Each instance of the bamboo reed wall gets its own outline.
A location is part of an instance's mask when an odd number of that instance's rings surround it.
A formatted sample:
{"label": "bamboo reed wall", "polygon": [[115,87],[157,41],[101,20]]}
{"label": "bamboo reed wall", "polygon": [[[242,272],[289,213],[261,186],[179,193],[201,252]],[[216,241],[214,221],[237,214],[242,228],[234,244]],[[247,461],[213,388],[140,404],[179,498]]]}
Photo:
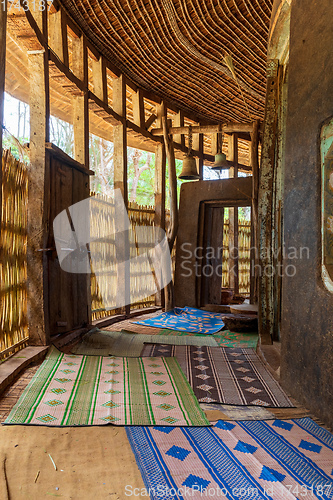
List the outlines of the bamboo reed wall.
{"label": "bamboo reed wall", "polygon": [[[238,244],[239,268],[239,293],[248,296],[250,295],[250,260],[251,238],[251,222],[243,220],[239,222]],[[224,223],[223,248],[222,277],[222,287],[229,288],[230,283],[229,282],[229,220],[227,219]]]}
{"label": "bamboo reed wall", "polygon": [[[97,282],[95,274],[91,275],[92,315],[93,320],[120,313],[120,309],[106,310],[103,299],[104,297],[110,304],[112,296],[117,287],[117,282],[116,263],[114,269]],[[133,202],[129,202],[128,207],[128,214],[131,226],[134,230],[136,226],[154,226],[155,214],[154,207],[150,206],[141,206]],[[110,226],[114,223],[109,219],[107,209],[104,214],[102,206],[95,212],[92,213],[91,224],[91,239],[98,235],[102,227],[107,232],[104,234],[113,234],[114,228]],[[132,293],[144,295],[148,288],[147,278],[147,272],[150,273],[150,269],[146,269],[144,265],[139,271],[131,268],[131,273],[130,288]],[[113,244],[106,246],[97,242],[91,245],[96,257],[96,251],[99,260],[108,259],[108,261],[116,261],[115,248]],[[150,295],[141,301],[131,304],[131,309],[147,307],[155,305],[155,295]],[[154,245],[154,233],[147,233],[147,237],[148,241],[143,242],[149,245]],[[136,250],[135,246],[130,246],[130,260],[137,256]],[[106,196],[100,195],[95,195],[98,199],[111,202]],[[104,254],[108,251],[108,255]]]}
{"label": "bamboo reed wall", "polygon": [[[116,266],[113,272],[104,276],[97,285],[96,275],[92,274],[91,279],[92,307],[92,319],[100,319],[107,316],[120,313],[120,309],[108,310],[105,309],[102,297],[111,297],[110,292],[116,290],[117,284]],[[250,295],[250,259],[251,237],[251,225],[250,221],[240,221],[239,226],[239,293],[245,295]],[[129,202],[128,211],[129,218],[132,228],[139,226],[154,226],[155,216],[154,206],[141,206],[133,202]],[[226,220],[224,225],[223,250],[222,287],[229,287],[229,220]],[[131,293],[135,292],[144,294],[147,289],[147,271],[149,275],[149,269],[142,268],[137,272],[131,272],[131,277],[130,285]],[[97,236],[102,226],[109,234],[113,234],[113,227],[110,227],[110,222],[106,219],[101,208],[92,216],[91,225],[91,233],[92,237]],[[106,258],[116,260],[115,250],[113,245],[108,245],[107,249],[104,244],[98,249],[99,243],[95,243],[94,252],[99,251],[99,259],[104,259]],[[150,295],[141,301],[131,304],[131,309],[143,308],[151,306],[155,304],[155,295]],[[154,238],[153,233],[148,233],[146,236],[152,238],[152,241],[146,241],[146,245],[154,245]],[[175,253],[175,245],[171,256],[173,271],[174,273]],[[130,250],[130,258],[136,257],[136,249],[132,246]],[[105,201],[109,201],[107,197],[101,195],[97,195],[98,198]],[[169,213],[166,216],[166,225],[168,225],[169,217]],[[105,251],[113,253],[106,255]]]}
{"label": "bamboo reed wall", "polygon": [[9,151],[3,151],[2,162],[2,199],[0,249],[0,361],[26,345],[28,339],[27,316],[27,290],[26,286],[27,272],[26,254],[27,250],[27,212],[28,178],[26,166],[14,158]]}

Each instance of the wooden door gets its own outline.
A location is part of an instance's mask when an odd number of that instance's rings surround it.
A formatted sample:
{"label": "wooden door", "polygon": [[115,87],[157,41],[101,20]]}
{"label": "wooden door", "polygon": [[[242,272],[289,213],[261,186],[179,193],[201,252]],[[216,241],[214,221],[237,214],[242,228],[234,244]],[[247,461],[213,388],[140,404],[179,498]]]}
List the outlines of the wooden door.
{"label": "wooden door", "polygon": [[48,320],[51,336],[67,332],[87,325],[90,317],[90,274],[72,274],[61,269],[56,251],[53,230],[53,220],[58,214],[67,209],[72,205],[86,198],[89,194],[89,174],[78,169],[79,165],[68,157],[68,162],[64,156],[58,156],[52,152],[48,154],[47,168],[49,168],[49,225],[48,248],[52,250],[47,251],[47,271],[48,279],[47,302]]}
{"label": "wooden door", "polygon": [[202,234],[203,236],[202,244],[201,267],[201,288],[200,305],[211,304],[221,304],[222,270],[223,238],[224,212],[224,206],[204,204],[204,210]]}

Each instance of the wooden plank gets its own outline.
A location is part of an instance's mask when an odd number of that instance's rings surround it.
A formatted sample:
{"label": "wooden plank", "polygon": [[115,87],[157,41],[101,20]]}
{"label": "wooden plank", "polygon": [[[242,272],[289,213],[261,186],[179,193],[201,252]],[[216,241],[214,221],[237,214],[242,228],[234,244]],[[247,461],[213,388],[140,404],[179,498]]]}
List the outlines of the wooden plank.
{"label": "wooden plank", "polygon": [[278,74],[279,64],[277,60],[269,60],[267,68],[267,88],[265,112],[264,130],[261,161],[259,195],[258,202],[259,224],[259,263],[262,274],[259,284],[259,333],[262,344],[271,344],[274,331],[274,312],[273,281],[271,277],[266,274],[272,273],[273,266],[272,243],[273,203],[273,190],[275,167],[275,149],[278,121]]}
{"label": "wooden plank", "polygon": [[193,138],[193,149],[198,151],[198,157],[196,158],[197,170],[201,180],[202,178],[203,180],[203,159],[204,139],[204,135],[202,134],[195,134]]}
{"label": "wooden plank", "polygon": [[144,105],[143,94],[141,90],[138,90],[138,91],[132,94],[133,119],[134,124],[138,126],[143,129],[146,129],[145,118]]}
{"label": "wooden plank", "polygon": [[27,347],[21,350],[16,353],[5,362],[0,365],[0,395],[4,392],[7,387],[12,384],[19,374],[31,364],[36,362],[42,360],[48,351],[48,347],[43,346],[41,347]]}
{"label": "wooden plank", "polygon": [[107,79],[105,59],[102,55],[98,61],[92,60],[92,70],[94,94],[102,101],[107,104],[108,102],[108,98]]}
{"label": "wooden plank", "polygon": [[84,165],[75,160],[55,145],[56,144],[50,143],[46,143],[45,146],[47,150],[48,150],[50,154],[55,156],[59,159],[61,159],[73,168],[79,171],[85,175],[88,176],[95,175],[95,172],[91,170],[87,170]]}
{"label": "wooden plank", "polygon": [[157,117],[155,114],[152,114],[145,123],[145,128],[148,130],[155,121],[156,121]]}
{"label": "wooden plank", "polygon": [[64,64],[67,68],[69,65],[68,41],[67,34],[67,21],[65,12],[61,9],[53,14],[49,14],[49,43],[51,48],[57,55]]}
{"label": "wooden plank", "polygon": [[[158,144],[156,148],[155,157],[155,224],[165,230],[165,210],[166,188],[166,153],[164,144]],[[162,116],[163,108],[158,104],[156,111],[158,124],[162,123]]]}
{"label": "wooden plank", "polygon": [[[127,208],[128,200],[127,177],[127,140],[126,127],[123,122],[114,127],[114,189],[120,189],[126,206]],[[123,75],[118,78],[113,80],[113,103],[114,110],[118,115],[126,120],[126,87],[125,78]]]}
{"label": "wooden plank", "polygon": [[[124,119],[123,123],[114,126],[113,133],[113,137],[114,151],[113,155],[114,171],[114,189],[119,189],[123,197],[126,208],[128,207],[128,193],[127,170],[127,140],[126,117],[126,80],[123,74],[120,77],[113,80],[113,107],[115,112]],[[117,298],[122,300],[125,306],[125,312],[128,317],[130,310],[130,278],[128,232],[119,233],[119,236],[116,240],[117,272]]]}
{"label": "wooden plank", "polygon": [[[79,38],[72,39],[72,69],[74,74],[77,79],[83,83],[88,81],[88,66],[86,54],[86,39],[83,35]],[[71,80],[76,84],[79,82]],[[84,90],[83,85],[82,85],[81,90]]]}
{"label": "wooden plank", "polygon": [[[174,118],[173,121],[173,127],[180,127],[180,128],[184,127],[184,113],[181,109]],[[183,147],[185,147],[185,138],[184,134],[174,134],[174,142],[179,144]],[[195,149],[194,146],[193,149]]]}
{"label": "wooden plank", "polygon": [[[164,144],[160,143],[156,145],[155,158],[155,225],[165,230],[165,212],[166,190],[166,153]],[[159,126],[162,125],[162,119],[163,107],[157,104],[156,109],[157,122]],[[164,300],[164,294],[162,289],[155,295],[155,305],[162,305]]]}
{"label": "wooden plank", "polygon": [[83,35],[81,38],[73,40],[73,62],[72,60],[74,74],[78,76],[79,81],[83,80],[81,84],[84,91],[82,95],[72,95],[73,117],[74,141],[74,157],[76,161],[84,165],[87,170],[89,169],[89,119],[88,96],[87,88],[88,86],[88,66],[87,43],[86,39]]}
{"label": "wooden plank", "polygon": [[47,240],[46,227],[48,220],[48,215],[45,210],[45,171],[45,142],[48,141],[49,108],[48,61],[46,52],[42,50],[28,53],[28,64],[30,87],[30,154],[28,196],[28,230],[27,263],[28,311],[28,322],[30,342],[33,345],[45,345],[49,343],[49,332],[48,327],[45,323],[45,315],[44,288],[47,284],[46,273],[43,265],[44,255],[37,250],[46,247]]}
{"label": "wooden plank", "polygon": [[[73,328],[79,328],[90,323],[91,319],[91,304],[90,281],[90,274],[72,274],[73,288],[73,311],[76,310],[76,316],[73,324]],[[74,204],[89,198],[90,190],[88,177],[78,170],[73,169],[72,202]],[[86,220],[88,234],[90,224],[90,220]]]}
{"label": "wooden plank", "polygon": [[74,140],[74,157],[79,163],[84,164],[87,170],[89,169],[89,119],[88,102],[87,93],[83,96],[72,96],[73,112],[73,118]]}
{"label": "wooden plank", "polygon": [[[252,129],[252,124],[232,123],[227,123],[229,124],[206,125],[192,126],[192,134],[197,134],[201,133],[205,134],[224,133],[233,133],[242,132],[251,133]],[[176,134],[188,134],[189,130],[189,126],[185,126],[173,127],[175,126],[169,128],[169,133],[173,135]],[[163,135],[163,128],[156,128],[151,131],[152,135],[160,136]]]}

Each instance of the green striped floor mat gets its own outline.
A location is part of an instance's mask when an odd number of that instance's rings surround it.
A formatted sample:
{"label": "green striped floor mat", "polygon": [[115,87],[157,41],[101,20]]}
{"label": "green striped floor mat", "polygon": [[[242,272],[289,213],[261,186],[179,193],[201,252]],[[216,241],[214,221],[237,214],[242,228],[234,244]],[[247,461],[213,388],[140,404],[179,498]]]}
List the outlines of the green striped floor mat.
{"label": "green striped floor mat", "polygon": [[[219,347],[231,347],[252,348],[256,349],[258,341],[258,333],[239,333],[231,332],[228,330],[224,330],[212,335],[213,339],[214,339]],[[166,336],[176,337],[193,336],[197,338],[201,338],[206,337],[206,335],[198,334],[194,334],[173,330],[167,329],[163,329],[156,335],[165,337]],[[160,343],[155,340],[154,343]],[[199,344],[202,345],[208,345],[206,344]],[[166,344],[168,342],[162,342]]]}
{"label": "green striped floor mat", "polygon": [[204,346],[217,347],[218,345],[213,336],[191,336],[149,335],[133,333],[122,330],[121,332],[109,331],[95,329],[85,335],[80,343],[72,349],[73,354],[87,355],[110,356],[108,355],[131,357],[140,357],[145,343],[152,343],[178,345],[185,345]]}
{"label": "green striped floor mat", "polygon": [[111,424],[119,425],[198,426],[210,425],[202,410],[176,359],[172,358],[127,358],[71,355],[59,352],[53,345],[46,358],[26,388],[4,424],[21,424],[59,426],[81,426]]}

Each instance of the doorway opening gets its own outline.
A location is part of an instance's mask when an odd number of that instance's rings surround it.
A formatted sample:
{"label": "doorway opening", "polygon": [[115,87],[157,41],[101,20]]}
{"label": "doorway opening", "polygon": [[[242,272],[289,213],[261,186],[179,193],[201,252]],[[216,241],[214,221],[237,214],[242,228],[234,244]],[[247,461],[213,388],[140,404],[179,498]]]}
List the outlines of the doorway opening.
{"label": "doorway opening", "polygon": [[224,305],[241,303],[251,298],[253,284],[251,278],[251,252],[253,247],[252,242],[251,207],[230,202],[203,202],[200,210],[198,251],[196,264],[197,276],[197,297],[200,307],[207,305]]}

